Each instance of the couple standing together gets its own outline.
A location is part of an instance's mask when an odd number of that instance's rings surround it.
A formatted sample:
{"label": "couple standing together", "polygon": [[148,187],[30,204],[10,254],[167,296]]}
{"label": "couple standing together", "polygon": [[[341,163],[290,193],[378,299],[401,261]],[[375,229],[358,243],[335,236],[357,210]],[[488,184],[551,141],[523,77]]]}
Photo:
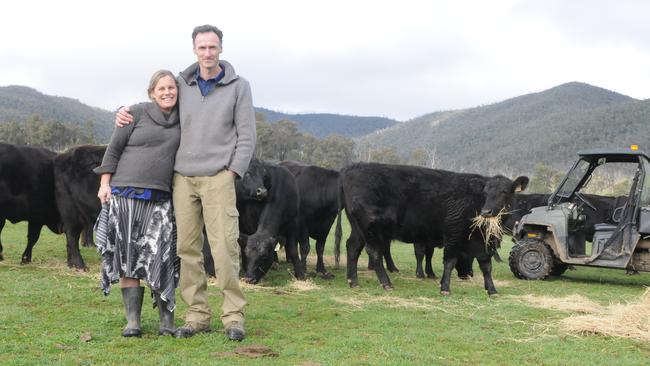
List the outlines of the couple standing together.
{"label": "couple standing together", "polygon": [[[115,128],[101,165],[93,170],[102,177],[98,194],[103,206],[95,228],[98,250],[102,255],[102,287],[106,295],[112,283],[120,282],[127,323],[122,336],[141,336],[140,316],[144,293],[140,279],[150,287],[160,314],[159,334],[184,338],[210,330],[211,310],[207,300],[207,279],[203,266],[203,231],[204,225],[214,258],[218,284],[224,297],[221,318],[228,339],[239,341],[245,337],[244,322],[244,308],[246,301],[239,285],[238,212],[236,208],[235,179],[244,175],[252,157],[256,138],[254,110],[249,82],[236,74],[232,66],[219,58],[222,48],[222,33],[216,26],[204,25],[195,28],[192,34],[193,48],[197,61],[176,77],[168,70],[154,72],[147,91],[151,102],[120,109],[115,120],[119,127]],[[184,327],[174,328],[175,289],[178,285],[184,303],[188,305]]]}

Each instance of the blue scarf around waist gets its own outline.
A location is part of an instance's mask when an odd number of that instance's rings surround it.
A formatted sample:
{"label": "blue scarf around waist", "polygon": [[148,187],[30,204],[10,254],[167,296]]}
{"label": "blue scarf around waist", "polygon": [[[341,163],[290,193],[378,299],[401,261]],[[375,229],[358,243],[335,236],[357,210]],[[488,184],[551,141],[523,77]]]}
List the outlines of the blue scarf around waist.
{"label": "blue scarf around waist", "polygon": [[111,192],[113,195],[127,198],[143,200],[158,201],[168,200],[171,199],[171,193],[155,189],[146,188],[130,187],[112,187]]}

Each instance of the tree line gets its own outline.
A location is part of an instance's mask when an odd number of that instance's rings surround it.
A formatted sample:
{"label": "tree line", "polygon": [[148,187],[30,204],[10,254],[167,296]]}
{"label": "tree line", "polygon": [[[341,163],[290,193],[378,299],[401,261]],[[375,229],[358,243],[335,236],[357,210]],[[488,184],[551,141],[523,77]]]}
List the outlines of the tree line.
{"label": "tree line", "polygon": [[[256,113],[257,141],[255,156],[260,159],[274,161],[291,160],[337,170],[354,162],[377,162],[391,164],[403,164],[441,169],[450,169],[440,161],[435,147],[414,149],[406,160],[393,148],[384,146],[373,146],[364,140],[357,141],[340,135],[330,135],[322,139],[300,132],[295,122],[287,120],[272,122],[266,122],[262,113]],[[0,123],[0,141],[15,144],[37,146],[60,152],[72,146],[102,142],[93,133],[93,122],[88,122],[81,126],[76,124],[57,121],[43,121],[39,115],[33,115],[24,122],[10,122]],[[565,173],[543,163],[538,163],[531,174],[531,180],[527,191],[531,193],[550,193],[559,185]],[[602,194],[612,196],[625,195],[629,194],[629,178],[620,174],[610,174],[594,177],[590,183],[590,193]]]}
{"label": "tree line", "polygon": [[266,122],[263,114],[257,112],[256,116],[257,138],[255,157],[266,160],[291,160],[332,169],[338,170],[354,162],[376,162],[392,164],[408,164],[434,168],[435,164],[435,150],[421,148],[415,150],[407,161],[401,158],[393,148],[380,146],[376,147],[361,143],[357,143],[352,139],[337,134],[333,134],[321,139],[299,131],[297,123],[287,120],[280,120],[276,122]]}
{"label": "tree line", "polygon": [[47,121],[42,120],[39,115],[32,115],[23,122],[9,121],[11,122],[0,123],[0,141],[13,144],[34,146],[46,148],[53,151],[60,152],[72,146],[83,144],[92,144],[96,143],[93,123],[89,121],[81,125],[53,120]]}

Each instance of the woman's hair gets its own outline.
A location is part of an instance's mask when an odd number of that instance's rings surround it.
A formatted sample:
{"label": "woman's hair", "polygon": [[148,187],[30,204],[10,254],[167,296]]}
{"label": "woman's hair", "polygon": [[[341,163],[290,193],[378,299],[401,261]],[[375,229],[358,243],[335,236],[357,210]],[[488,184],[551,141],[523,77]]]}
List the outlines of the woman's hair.
{"label": "woman's hair", "polygon": [[160,80],[161,79],[166,76],[170,76],[175,82],[178,87],[178,84],[175,78],[175,77],[171,71],[162,69],[164,70],[159,70],[155,72],[152,76],[150,80],[149,86],[147,90],[147,94],[150,100],[154,101],[153,97],[152,99],[152,94],[157,84]]}

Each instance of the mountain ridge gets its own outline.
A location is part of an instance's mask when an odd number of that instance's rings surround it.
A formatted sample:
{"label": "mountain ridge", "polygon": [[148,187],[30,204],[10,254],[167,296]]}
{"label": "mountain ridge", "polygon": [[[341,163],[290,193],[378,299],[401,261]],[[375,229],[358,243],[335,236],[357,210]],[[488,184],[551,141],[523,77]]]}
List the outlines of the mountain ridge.
{"label": "mountain ridge", "polygon": [[[647,119],[646,102],[584,83],[570,82],[540,92],[527,94],[488,105],[459,110],[430,113],[384,130],[367,135],[360,140],[372,146],[384,146],[394,148],[405,158],[416,148],[435,149],[442,168],[487,173],[509,170],[531,172],[535,164],[540,162],[563,170],[575,157],[578,150],[591,147],[598,143],[598,147],[616,147],[623,143],[633,143],[648,134],[642,123]],[[610,140],[603,140],[602,135],[608,136]],[[617,124],[625,125],[622,130]]]}

